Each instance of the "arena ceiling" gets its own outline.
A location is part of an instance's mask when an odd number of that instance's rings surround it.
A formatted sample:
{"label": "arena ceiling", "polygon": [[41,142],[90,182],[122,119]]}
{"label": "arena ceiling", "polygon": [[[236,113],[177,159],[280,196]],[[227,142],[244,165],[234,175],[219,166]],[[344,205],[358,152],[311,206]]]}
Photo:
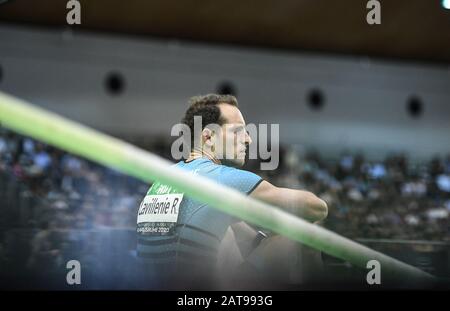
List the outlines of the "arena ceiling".
{"label": "arena ceiling", "polygon": [[[381,25],[368,25],[366,21],[367,0],[285,0],[281,1],[267,0],[248,1],[192,0],[81,0],[81,25],[74,27],[81,30],[136,35],[151,38],[173,39],[279,49],[322,52],[335,54],[360,55],[385,58],[389,59],[450,64],[450,10],[445,10],[442,6],[442,0],[381,0]],[[68,27],[66,20],[66,0],[0,0],[0,23],[52,27]]]}

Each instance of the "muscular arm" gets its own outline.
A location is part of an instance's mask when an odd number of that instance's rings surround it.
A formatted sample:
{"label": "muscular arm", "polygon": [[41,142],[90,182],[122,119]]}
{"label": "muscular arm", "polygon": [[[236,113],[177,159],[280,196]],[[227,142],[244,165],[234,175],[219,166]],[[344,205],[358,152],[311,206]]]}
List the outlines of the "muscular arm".
{"label": "muscular arm", "polygon": [[328,208],[326,203],[311,192],[299,190],[277,187],[266,181],[262,181],[250,195],[251,197],[282,208],[286,211],[312,222],[316,222],[322,220],[327,217],[328,212]]}

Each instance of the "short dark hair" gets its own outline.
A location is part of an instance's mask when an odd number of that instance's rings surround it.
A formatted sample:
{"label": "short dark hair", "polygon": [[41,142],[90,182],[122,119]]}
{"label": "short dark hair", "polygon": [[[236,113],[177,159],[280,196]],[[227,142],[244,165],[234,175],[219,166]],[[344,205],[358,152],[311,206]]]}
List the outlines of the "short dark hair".
{"label": "short dark hair", "polygon": [[237,107],[238,107],[238,103],[236,97],[232,95],[206,94],[208,95],[202,95],[191,97],[189,100],[189,107],[186,112],[181,122],[189,127],[191,131],[191,142],[195,141],[194,140],[194,116],[202,116],[202,131],[206,125],[210,124],[214,124],[223,125],[226,121],[221,115],[220,109],[217,105],[224,103]]}

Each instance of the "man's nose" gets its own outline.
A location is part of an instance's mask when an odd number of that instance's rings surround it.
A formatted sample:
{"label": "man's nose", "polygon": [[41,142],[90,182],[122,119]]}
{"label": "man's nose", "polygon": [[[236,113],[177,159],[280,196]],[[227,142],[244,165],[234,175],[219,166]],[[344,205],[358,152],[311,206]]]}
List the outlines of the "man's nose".
{"label": "man's nose", "polygon": [[246,132],[245,135],[245,143],[247,144],[251,144],[252,142],[252,140],[248,132]]}

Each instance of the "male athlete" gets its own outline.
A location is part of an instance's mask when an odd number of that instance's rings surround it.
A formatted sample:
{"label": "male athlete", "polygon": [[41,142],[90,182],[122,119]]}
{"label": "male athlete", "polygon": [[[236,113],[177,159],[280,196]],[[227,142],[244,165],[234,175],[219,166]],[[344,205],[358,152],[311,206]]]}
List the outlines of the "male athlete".
{"label": "male athlete", "polygon": [[[292,248],[293,243],[279,236],[268,237],[264,234],[242,221],[198,201],[191,199],[175,189],[156,182],[152,186],[141,204],[138,215],[138,242],[137,249],[139,257],[143,259],[154,280],[158,280],[159,288],[196,289],[214,288],[220,278],[236,272],[236,267],[244,263],[251,266],[255,273],[264,268],[265,262],[273,261],[280,262],[272,252],[286,255]],[[188,108],[182,122],[191,128],[191,140],[199,142],[194,144],[188,159],[176,163],[177,167],[205,177],[244,193],[255,199],[277,206],[310,222],[317,222],[326,218],[328,209],[326,203],[311,192],[277,187],[253,173],[237,168],[244,164],[247,145],[253,142],[245,129],[246,123],[239,109],[236,97],[229,95],[208,94],[204,96],[197,96],[190,99]],[[194,125],[194,115],[202,118],[201,132],[195,138]],[[218,124],[215,128],[210,124]],[[174,207],[162,209],[166,206]]]}

